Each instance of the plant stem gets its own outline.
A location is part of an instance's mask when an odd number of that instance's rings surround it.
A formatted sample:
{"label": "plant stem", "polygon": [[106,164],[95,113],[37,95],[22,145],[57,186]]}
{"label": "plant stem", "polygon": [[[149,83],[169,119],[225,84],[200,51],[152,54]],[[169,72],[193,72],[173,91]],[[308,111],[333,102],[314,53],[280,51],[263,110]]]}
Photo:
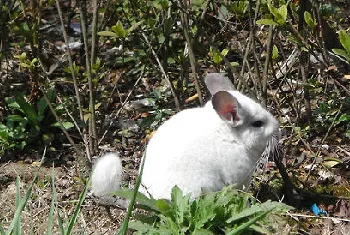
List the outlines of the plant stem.
{"label": "plant stem", "polygon": [[[188,46],[188,51],[189,59],[191,66],[195,86],[201,106],[204,104],[202,94],[200,87],[196,70],[196,65],[195,58],[193,50],[193,42],[190,37],[188,30],[189,29],[188,20],[187,14],[183,11],[180,11],[180,14],[182,26],[184,33],[185,38]],[[183,4],[185,7],[189,7],[188,6],[185,0],[183,3]]]}
{"label": "plant stem", "polygon": [[91,30],[92,37],[91,40],[91,65],[95,63],[96,57],[96,49],[98,38],[97,32],[98,22],[98,5],[97,0],[92,0],[93,14]]}
{"label": "plant stem", "polygon": [[180,109],[180,105],[179,100],[176,94],[172,84],[163,67],[158,57],[153,48],[146,35],[142,31],[142,35],[151,51],[156,60],[161,71],[163,75],[166,82],[170,88],[172,96],[173,96],[175,104],[176,110],[179,111]]}
{"label": "plant stem", "polygon": [[[82,108],[78,83],[75,75],[74,66],[72,58],[71,51],[69,45],[68,37],[66,29],[64,26],[63,16],[61,8],[59,2],[59,0],[56,0],[56,5],[61,24],[62,28],[63,37],[66,45],[66,52],[69,63],[69,67],[73,81],[74,88],[75,92],[75,97],[77,101],[78,109],[81,123],[82,122],[84,122],[83,110]],[[86,153],[87,157],[91,163],[91,152],[88,146],[89,145],[85,145]],[[83,133],[84,133],[82,137],[85,143],[86,143],[88,138],[87,137],[85,129],[84,128]]]}
{"label": "plant stem", "polygon": [[273,46],[273,30],[274,26],[270,25],[269,28],[268,38],[267,45],[265,62],[264,67],[263,75],[262,90],[262,102],[264,106],[266,106],[267,94],[267,84],[269,61],[270,63],[271,54]]}
{"label": "plant stem", "polygon": [[91,155],[95,155],[97,151],[97,135],[96,131],[95,112],[94,92],[94,88],[92,80],[93,74],[92,76],[91,64],[89,56],[88,44],[87,31],[86,32],[87,27],[86,23],[85,14],[84,14],[86,9],[83,5],[83,1],[79,1],[80,5],[80,9],[81,25],[84,43],[85,56],[86,64],[86,72],[88,80],[89,94],[89,115],[90,113],[89,122],[89,146],[91,154]]}

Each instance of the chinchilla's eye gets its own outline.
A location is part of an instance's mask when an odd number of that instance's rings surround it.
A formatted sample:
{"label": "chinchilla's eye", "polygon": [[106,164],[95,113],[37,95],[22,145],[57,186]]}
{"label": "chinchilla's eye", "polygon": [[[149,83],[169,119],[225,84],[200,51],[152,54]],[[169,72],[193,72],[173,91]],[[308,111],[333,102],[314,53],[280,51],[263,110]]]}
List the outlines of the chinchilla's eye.
{"label": "chinchilla's eye", "polygon": [[264,122],[260,120],[256,120],[258,121],[254,121],[252,124],[253,127],[262,127],[264,124]]}

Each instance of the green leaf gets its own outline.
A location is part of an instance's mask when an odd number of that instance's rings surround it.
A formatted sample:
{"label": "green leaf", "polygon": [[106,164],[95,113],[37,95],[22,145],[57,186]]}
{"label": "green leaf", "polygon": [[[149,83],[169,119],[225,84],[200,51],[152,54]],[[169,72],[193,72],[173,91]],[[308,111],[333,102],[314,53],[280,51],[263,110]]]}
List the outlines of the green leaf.
{"label": "green leaf", "polygon": [[[8,140],[9,136],[8,131],[9,131],[7,126],[3,125],[0,122],[0,140],[1,140],[8,142]],[[2,141],[0,141],[1,144]],[[10,143],[6,143],[8,144]]]}
{"label": "green leaf", "polygon": [[194,235],[213,235],[216,234],[210,231],[211,230],[201,229],[196,229],[191,233]]}
{"label": "green leaf", "polygon": [[316,20],[313,20],[311,14],[309,12],[305,11],[304,14],[304,19],[306,23],[312,31],[313,30],[314,30],[317,24]]}
{"label": "green leaf", "polygon": [[101,31],[97,33],[99,36],[109,37],[113,37],[118,38],[118,34],[115,33],[111,31]]}
{"label": "green leaf", "polygon": [[183,196],[183,194],[180,188],[176,186],[175,185],[172,189],[171,194],[171,201],[174,207],[175,211],[175,220],[178,224],[182,224],[184,221],[184,219],[185,215],[189,213],[189,195]]}
{"label": "green leaf", "polygon": [[23,110],[25,115],[28,119],[29,123],[34,127],[39,127],[40,118],[38,116],[35,110],[32,105],[27,102],[24,98],[24,95],[17,94],[15,97],[15,99],[20,106],[22,110]]}
{"label": "green leaf", "polygon": [[261,25],[277,25],[279,24],[274,21],[275,20],[269,19],[259,19],[261,20],[257,20],[256,23],[256,24]]}
{"label": "green leaf", "polygon": [[350,53],[347,53],[345,50],[341,49],[332,49],[333,52],[338,55],[344,57],[349,63],[350,61]]}
{"label": "green leaf", "polygon": [[5,102],[6,102],[8,107],[14,110],[18,110],[23,113],[23,109],[22,111],[19,105],[15,100],[14,98],[5,98]]}
{"label": "green leaf", "polygon": [[[157,201],[155,199],[151,199],[139,192],[138,192],[135,200],[138,204],[138,206],[146,207],[149,209],[156,211],[158,211]],[[130,200],[133,197],[134,191],[133,189],[123,188],[112,193],[113,195]]]}
{"label": "green leaf", "polygon": [[161,44],[165,42],[165,38],[163,34],[161,32],[158,37],[158,42]]}
{"label": "green leaf", "polygon": [[220,7],[219,11],[217,12],[219,13],[218,16],[219,19],[228,19],[229,13],[229,12],[224,4],[223,3]]}
{"label": "green leaf", "polygon": [[349,122],[350,120],[350,115],[345,113],[343,114],[339,117],[339,122]]}
{"label": "green leaf", "polygon": [[158,209],[162,214],[166,215],[171,209],[170,203],[166,200],[162,199],[158,199],[156,202],[156,205]]}
{"label": "green leaf", "polygon": [[261,219],[269,213],[269,211],[267,211],[262,213],[261,213],[257,216],[245,223],[242,223],[241,225],[234,229],[229,233],[227,234],[230,235],[239,234],[246,230],[247,228],[255,223]]}
{"label": "green leaf", "polygon": [[144,21],[145,20],[142,20],[138,22],[133,21],[131,27],[127,30],[128,32],[129,33],[133,31],[139,27]]}
{"label": "green leaf", "polygon": [[213,61],[216,64],[220,64],[222,60],[222,56],[219,51],[218,52],[215,48],[211,47],[210,48],[210,54],[212,55]]}
{"label": "green leaf", "polygon": [[239,213],[234,215],[227,220],[227,223],[231,223],[239,220],[243,218],[247,218],[248,217],[253,216],[258,213],[264,212],[264,210],[258,205],[254,205],[250,207],[245,209]]}
{"label": "green leaf", "polygon": [[346,32],[345,30],[340,30],[339,33],[339,38],[341,43],[345,50],[346,50],[347,54],[350,54],[350,37]]}
{"label": "green leaf", "polygon": [[[130,221],[129,224],[129,228],[133,229],[134,230],[142,232],[142,234],[157,234],[159,233],[158,229],[154,228],[153,226],[146,223],[143,223],[139,221]],[[167,230],[168,234],[170,234],[170,230]]]}
{"label": "green leaf", "polygon": [[216,194],[212,193],[208,193],[196,201],[192,202],[191,206],[192,208],[192,216],[194,224],[196,230],[199,230],[206,227],[205,226],[206,224],[213,220],[216,215],[215,210],[217,205],[215,203]]}
{"label": "green leaf", "polygon": [[268,8],[272,15],[276,18],[280,17],[279,16],[279,12],[277,8],[276,8],[272,5],[272,1],[270,0],[268,0],[267,3]]}
{"label": "green leaf", "polygon": [[326,3],[327,4],[322,4],[319,9],[319,11],[321,15],[321,17],[326,18],[324,19],[331,17],[332,17],[338,13],[339,13],[340,9],[339,7],[335,7],[333,4],[329,3],[328,4]]}
{"label": "green leaf", "polygon": [[30,63],[30,67],[33,68],[35,67],[35,65],[39,60],[36,58],[34,58]]}
{"label": "green leaf", "polygon": [[287,13],[287,5],[285,4],[279,7],[278,9],[273,6],[271,0],[268,0],[267,5],[269,10],[274,17],[275,22],[279,25],[284,25],[286,23]]}
{"label": "green leaf", "polygon": [[[71,122],[61,122],[64,128],[67,130],[75,126],[74,125],[72,122]],[[57,122],[54,123],[50,126],[55,127],[61,128],[60,127],[62,126]]]}
{"label": "green leaf", "polygon": [[233,67],[235,67],[239,66],[239,63],[238,62],[232,62],[229,64]]}
{"label": "green leaf", "polygon": [[278,58],[279,54],[278,49],[276,45],[273,45],[272,54],[272,59],[276,60]]}
{"label": "green leaf", "polygon": [[46,100],[42,97],[38,102],[38,115],[39,117],[43,117],[43,115],[45,111],[45,110],[47,107],[48,106]]}
{"label": "green leaf", "polygon": [[247,11],[248,7],[248,1],[244,0],[241,0],[237,1],[233,1],[231,5],[230,10],[232,11],[239,16],[240,16],[244,15]]}
{"label": "green leaf", "polygon": [[[48,105],[44,97],[42,97],[39,101],[37,107],[38,105],[38,115],[42,120],[43,118],[44,113],[48,106]],[[56,92],[53,90],[49,90],[46,94],[50,102],[54,102],[54,101],[56,98]]]}
{"label": "green leaf", "polygon": [[18,115],[8,115],[7,120],[13,122],[21,122],[26,121],[22,116]]}
{"label": "green leaf", "polygon": [[20,64],[21,67],[26,68],[30,68],[30,65],[26,63],[22,62]]}
{"label": "green leaf", "polygon": [[213,59],[214,63],[219,64],[221,63],[222,59],[220,55],[218,54],[220,53],[216,53],[213,55]]}
{"label": "green leaf", "polygon": [[267,201],[265,202],[260,204],[256,204],[250,207],[245,209],[239,213],[234,215],[227,220],[228,223],[232,223],[232,222],[240,220],[240,219],[249,217],[263,212],[275,210],[276,211],[287,211],[294,208],[283,203],[272,201]]}
{"label": "green leaf", "polygon": [[255,225],[256,224],[251,224],[249,228],[254,231],[258,234],[271,234],[271,233],[266,227],[265,229],[265,225],[263,228],[260,224],[260,227],[259,224]]}
{"label": "green leaf", "polygon": [[345,133],[345,136],[350,139],[350,128],[348,128]]}
{"label": "green leaf", "polygon": [[277,22],[282,25],[286,23],[287,15],[287,5],[283,5],[279,8],[278,9],[279,16]]}
{"label": "green leaf", "polygon": [[59,230],[60,230],[60,234],[66,234],[66,227],[65,229],[63,221],[62,217],[61,217],[59,212],[57,212],[57,218]]}
{"label": "green leaf", "polygon": [[122,38],[126,38],[127,34],[128,34],[127,30],[125,30],[121,21],[118,21],[115,26],[113,26],[111,27],[112,31],[116,33],[118,37]]}
{"label": "green leaf", "polygon": [[27,57],[25,52],[22,52],[24,53],[20,53],[22,54],[17,57],[21,60],[26,60]]}
{"label": "green leaf", "polygon": [[226,56],[228,54],[229,50],[229,49],[226,48],[221,51],[221,55]]}

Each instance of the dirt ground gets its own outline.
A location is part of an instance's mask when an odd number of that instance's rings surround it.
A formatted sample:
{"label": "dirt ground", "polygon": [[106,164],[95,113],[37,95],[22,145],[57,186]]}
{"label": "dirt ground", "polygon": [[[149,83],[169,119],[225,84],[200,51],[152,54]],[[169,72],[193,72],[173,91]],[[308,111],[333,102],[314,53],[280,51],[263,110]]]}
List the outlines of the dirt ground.
{"label": "dirt ground", "polygon": [[[75,208],[76,203],[83,188],[82,182],[77,176],[75,166],[58,166],[53,168],[45,166],[39,169],[39,161],[34,161],[30,163],[23,161],[5,163],[0,165],[0,219],[2,224],[5,228],[9,226],[15,213],[16,197],[16,180],[17,174],[20,178],[21,194],[22,198],[25,192],[32,182],[35,175],[38,174],[38,180],[33,189],[32,196],[27,203],[26,209],[23,211],[21,225],[23,234],[44,234],[47,229],[50,206],[53,195],[51,184],[52,169],[54,169],[55,181],[55,187],[57,192],[58,210],[64,222],[68,222]],[[120,226],[125,214],[125,210],[114,207],[107,208],[97,204],[90,194],[88,194],[80,213],[73,234],[114,234]],[[60,234],[57,222],[57,210],[54,217],[54,225],[53,234]]]}
{"label": "dirt ground", "polygon": [[[50,206],[53,194],[51,184],[52,169],[54,169],[56,191],[57,191],[58,210],[55,212],[53,234],[60,234],[57,222],[57,211],[66,223],[66,226],[73,212],[80,193],[84,186],[81,179],[77,176],[77,171],[73,159],[65,161],[65,164],[58,164],[54,168],[50,167],[51,163],[49,163],[39,169],[39,157],[33,158],[23,157],[21,161],[2,163],[0,166],[0,216],[1,222],[5,228],[11,223],[15,211],[16,189],[16,177],[20,176],[21,195],[22,197],[31,183],[35,175],[38,174],[38,181],[34,186],[32,196],[28,202],[26,208],[22,214],[22,219],[21,223],[23,234],[44,234],[47,229]],[[350,234],[350,199],[345,197],[342,199],[337,199],[329,218],[317,216],[304,208],[293,211],[286,217],[289,221],[287,227],[282,229],[283,234],[335,234],[339,235]],[[97,204],[90,194],[88,194],[80,212],[73,234],[115,234],[123,221],[126,211],[116,207],[107,207]],[[122,157],[125,170],[124,180],[132,185],[137,174],[137,166],[141,157],[140,153]],[[272,171],[270,165],[270,169],[258,173],[255,179],[263,185],[265,181],[272,180],[268,173]],[[345,177],[350,171],[338,171],[339,176]],[[124,152],[124,154],[132,154],[129,152]],[[53,155],[52,152],[47,155]],[[325,208],[327,211],[331,208]]]}

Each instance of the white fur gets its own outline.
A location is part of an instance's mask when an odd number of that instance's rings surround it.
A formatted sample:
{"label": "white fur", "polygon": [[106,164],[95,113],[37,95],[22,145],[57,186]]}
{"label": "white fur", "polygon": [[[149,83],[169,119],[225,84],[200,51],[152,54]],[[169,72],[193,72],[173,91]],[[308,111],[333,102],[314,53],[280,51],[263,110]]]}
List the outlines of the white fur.
{"label": "white fur", "polygon": [[[197,197],[203,190],[210,191],[217,191],[226,185],[235,184],[240,188],[248,185],[256,164],[271,138],[278,130],[278,121],[262,107],[251,99],[237,91],[232,91],[233,85],[228,79],[218,74],[210,74],[205,81],[208,88],[220,105],[222,100],[229,100],[233,97],[234,102],[229,104],[223,103],[224,109],[214,108],[211,100],[202,108],[188,109],[180,112],[161,125],[148,144],[140,191],[157,199],[162,198],[170,199],[171,189],[176,185],[182,189],[184,193],[191,193],[192,198]],[[101,158],[98,162],[92,176],[92,188],[95,195],[102,196],[119,189],[122,177],[122,168],[120,160],[115,154],[111,153]],[[221,112],[232,107],[237,111],[236,117],[233,112],[223,116]],[[253,127],[254,121],[261,121],[265,124],[260,127]]]}
{"label": "white fur", "polygon": [[[256,102],[237,91],[229,91],[237,100],[239,105],[238,114],[241,120],[234,126],[227,121],[222,119],[213,108],[211,101],[201,108],[188,109],[180,112],[161,125],[148,144],[142,179],[142,192],[151,195],[155,198],[170,198],[172,187],[176,185],[182,189],[184,193],[191,193],[192,198],[197,197],[202,190],[217,191],[226,185],[235,184],[240,188],[249,183],[255,166],[272,135],[278,131],[278,123],[276,119]],[[262,128],[252,127],[252,123],[257,120],[262,120],[265,124]]]}
{"label": "white fur", "polygon": [[101,197],[110,196],[110,194],[119,189],[122,181],[122,171],[123,173],[121,161],[116,153],[107,153],[102,157],[98,160],[93,171],[92,178],[92,191],[95,196]]}

